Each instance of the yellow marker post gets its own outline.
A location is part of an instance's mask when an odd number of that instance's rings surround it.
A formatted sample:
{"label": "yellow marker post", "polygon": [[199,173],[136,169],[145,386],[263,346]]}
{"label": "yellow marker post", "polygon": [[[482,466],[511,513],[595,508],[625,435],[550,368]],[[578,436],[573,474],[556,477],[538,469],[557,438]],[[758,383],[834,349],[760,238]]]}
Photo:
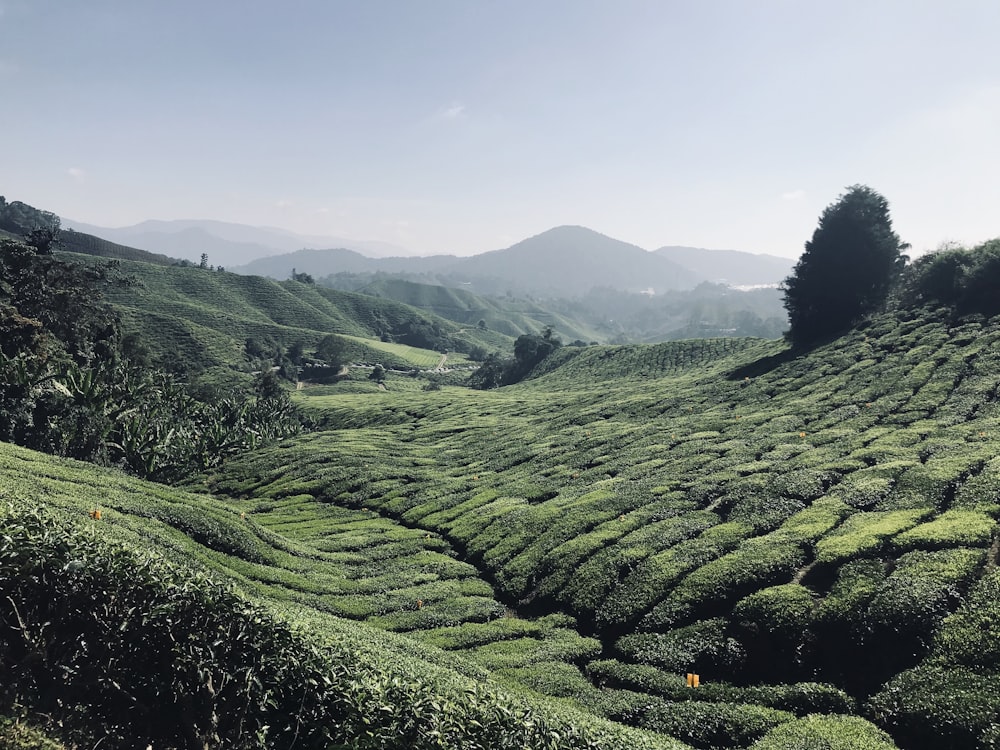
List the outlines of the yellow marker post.
{"label": "yellow marker post", "polygon": [[700,675],[693,673],[687,673],[687,687],[691,688],[695,688],[699,687],[700,681]]}

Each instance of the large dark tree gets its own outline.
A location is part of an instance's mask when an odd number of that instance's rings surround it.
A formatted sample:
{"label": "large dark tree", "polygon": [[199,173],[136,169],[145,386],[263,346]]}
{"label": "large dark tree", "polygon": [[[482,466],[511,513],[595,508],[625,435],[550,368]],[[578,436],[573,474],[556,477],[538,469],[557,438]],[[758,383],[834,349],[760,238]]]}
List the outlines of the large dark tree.
{"label": "large dark tree", "polygon": [[884,301],[892,285],[907,260],[900,252],[907,248],[893,230],[887,199],[867,186],[857,185],[849,188],[837,201],[826,208],[820,217],[818,226],[791,275],[784,283],[784,302],[791,326],[786,336],[797,346],[807,346],[843,331],[878,308]]}

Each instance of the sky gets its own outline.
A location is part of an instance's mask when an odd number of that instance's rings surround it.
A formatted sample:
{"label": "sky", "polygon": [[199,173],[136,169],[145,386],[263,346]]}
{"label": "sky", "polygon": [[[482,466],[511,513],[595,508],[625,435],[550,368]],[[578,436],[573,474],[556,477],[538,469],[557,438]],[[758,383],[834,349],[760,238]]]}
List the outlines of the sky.
{"label": "sky", "polygon": [[852,184],[866,184],[887,197],[897,233],[919,253],[950,243],[974,244],[1000,235],[1000,2],[993,0],[439,0],[0,0],[0,193],[73,220],[117,228],[147,219],[211,219],[394,244],[416,253],[470,254],[502,248],[557,225],[580,225],[651,250],[668,244],[797,256],[816,227],[819,214]]}

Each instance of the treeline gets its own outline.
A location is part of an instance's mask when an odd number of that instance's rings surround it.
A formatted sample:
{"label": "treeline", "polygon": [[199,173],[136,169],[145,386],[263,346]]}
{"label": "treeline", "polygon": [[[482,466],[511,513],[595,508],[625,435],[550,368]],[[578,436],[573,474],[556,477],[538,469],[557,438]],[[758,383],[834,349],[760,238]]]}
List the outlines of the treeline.
{"label": "treeline", "polygon": [[995,239],[970,249],[959,247],[948,247],[917,259],[908,269],[903,279],[901,301],[908,306],[925,305],[935,305],[949,308],[958,315],[980,314],[990,316],[1000,313],[1000,239]]}
{"label": "treeline", "polygon": [[474,388],[484,390],[512,384],[522,380],[539,364],[554,351],[562,346],[561,340],[554,335],[551,328],[547,328],[540,334],[523,334],[514,341],[514,358],[504,358],[495,353],[487,356],[480,367],[470,376],[469,385]]}
{"label": "treeline", "polygon": [[911,262],[903,252],[911,247],[894,232],[887,199],[865,185],[854,185],[824,211],[791,276],[783,284],[785,306],[791,327],[785,336],[796,346],[809,347],[840,334],[886,308],[909,309],[928,305],[949,308],[954,316],[1000,314],[1000,240],[992,240],[971,249],[950,246]]}
{"label": "treeline", "polygon": [[59,231],[61,224],[59,217],[51,212],[39,210],[20,201],[13,201],[8,203],[4,196],[0,196],[0,229],[12,234],[20,236],[30,236],[32,232],[41,231],[46,231],[54,233]]}
{"label": "treeline", "polygon": [[228,456],[298,431],[301,426],[286,395],[269,369],[250,388],[224,395],[188,389],[180,375],[166,373],[149,361],[147,348],[135,334],[127,334],[117,313],[102,300],[101,289],[116,281],[114,264],[83,266],[64,261],[51,253],[56,234],[51,228],[31,229],[26,240],[0,239],[0,439],[53,454],[119,467],[145,478],[167,481],[215,465]]}

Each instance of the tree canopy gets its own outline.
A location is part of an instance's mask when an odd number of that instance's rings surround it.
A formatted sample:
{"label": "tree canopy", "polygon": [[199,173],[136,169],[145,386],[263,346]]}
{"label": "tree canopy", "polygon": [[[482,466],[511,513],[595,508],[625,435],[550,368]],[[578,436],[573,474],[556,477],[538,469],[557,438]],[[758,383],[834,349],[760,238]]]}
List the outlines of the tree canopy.
{"label": "tree canopy", "polygon": [[879,193],[864,185],[854,185],[821,213],[818,226],[789,278],[784,281],[784,304],[789,316],[790,326],[787,336],[797,346],[810,345],[846,329],[875,310],[884,302],[893,282],[902,270],[907,258],[900,253],[907,247],[893,230],[887,200]]}

